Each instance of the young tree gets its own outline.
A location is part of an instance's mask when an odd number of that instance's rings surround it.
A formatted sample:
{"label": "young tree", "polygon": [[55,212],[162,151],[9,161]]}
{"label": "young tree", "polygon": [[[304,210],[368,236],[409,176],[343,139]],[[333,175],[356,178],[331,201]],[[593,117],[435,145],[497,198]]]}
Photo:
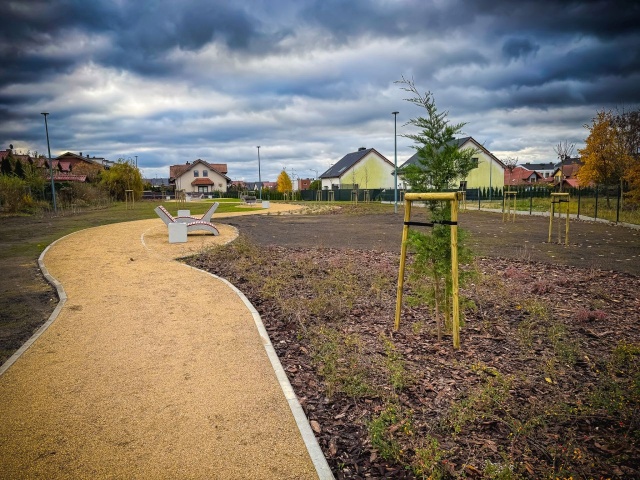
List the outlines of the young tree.
{"label": "young tree", "polygon": [[292,182],[289,176],[285,170],[282,170],[277,179],[277,192],[283,193],[292,191]]}
{"label": "young tree", "polygon": [[560,161],[560,184],[559,191],[562,192],[563,190],[564,174],[563,166],[564,168],[564,162],[570,159],[573,153],[575,146],[574,144],[569,144],[565,139],[564,143],[560,142],[554,147],[554,151],[555,151]]}
{"label": "young tree", "polygon": [[517,166],[518,160],[518,159],[519,158],[510,156],[502,160],[505,166],[509,173],[509,180],[507,186],[507,190],[510,190],[510,187],[512,183],[512,178],[513,172]]}
{"label": "young tree", "polygon": [[[415,141],[419,159],[419,165],[411,165],[402,172],[413,191],[437,190],[442,191],[452,187],[456,181],[465,178],[476,165],[472,158],[478,153],[475,149],[460,149],[455,136],[460,134],[465,123],[451,124],[448,119],[448,112],[438,112],[431,92],[420,93],[412,80],[403,79],[399,82],[404,90],[414,95],[404,100],[424,108],[428,116],[409,120],[408,124],[420,128],[419,133],[402,135]],[[445,325],[449,324],[452,289],[450,239],[451,231],[449,225],[435,224],[430,236],[414,230],[409,232],[409,245],[417,252],[410,277],[419,282],[416,288],[424,299],[430,297],[433,301],[439,340],[442,334],[441,309],[444,311]],[[430,202],[428,206],[433,220],[437,222],[450,220],[450,203]],[[470,256],[470,251],[460,244],[459,255],[461,261]],[[431,279],[431,285],[424,285],[425,273]],[[430,292],[426,297],[423,292]]]}
{"label": "young tree", "polygon": [[473,159],[477,152],[474,148],[461,150],[455,136],[462,134],[462,129],[466,123],[450,124],[448,118],[448,112],[438,112],[432,93],[428,92],[421,94],[416,87],[413,81],[402,77],[401,81],[395,82],[403,85],[402,89],[414,95],[405,100],[425,109],[428,117],[419,117],[410,120],[407,124],[420,128],[420,134],[403,134],[404,137],[412,139],[416,144],[415,148],[418,153],[418,165],[411,165],[405,168],[403,174],[413,191],[422,191],[433,189],[440,191],[453,187],[455,182],[466,177],[475,166]]}
{"label": "young tree", "polygon": [[[631,162],[631,158],[625,149],[624,140],[619,127],[617,126],[611,111],[597,111],[596,117],[592,119],[592,125],[584,125],[590,132],[586,140],[585,148],[579,150],[583,163],[578,172],[578,177],[581,183],[593,182],[597,184],[616,185],[623,179]],[[610,206],[610,196],[607,188],[607,206]]]}

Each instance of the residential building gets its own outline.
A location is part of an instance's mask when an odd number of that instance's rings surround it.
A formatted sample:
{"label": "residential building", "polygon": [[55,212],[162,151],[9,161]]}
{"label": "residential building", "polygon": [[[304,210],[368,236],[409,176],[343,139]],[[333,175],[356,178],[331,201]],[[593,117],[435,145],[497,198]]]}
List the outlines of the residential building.
{"label": "residential building", "polygon": [[562,182],[572,187],[579,187],[580,185],[577,176],[578,171],[582,165],[581,159],[576,157],[567,159],[561,164],[558,162],[552,176],[554,184],[558,185]]}
{"label": "residential building", "polygon": [[311,184],[313,181],[313,179],[308,179],[310,178],[303,179],[299,178],[298,180],[297,178],[297,189],[298,191],[307,190],[309,189]]}
{"label": "residential building", "polygon": [[393,188],[393,180],[394,164],[373,148],[360,147],[356,152],[349,153],[319,176],[323,189],[372,189]]}
{"label": "residential building", "polygon": [[[466,137],[454,140],[458,145],[459,149],[475,149],[476,153],[473,157],[476,167],[471,170],[466,178],[460,180],[457,188],[463,190],[481,188],[501,188],[504,186],[505,174],[505,164],[495,156],[481,144],[471,137]],[[411,164],[419,165],[417,152],[399,167],[399,171]]]}
{"label": "residential building", "polygon": [[510,186],[519,185],[539,183],[545,179],[539,172],[530,170],[526,168],[520,166],[516,166],[511,173],[508,169],[505,169],[504,174],[504,185],[512,185]]}
{"label": "residential building", "polygon": [[[83,156],[82,151],[78,154],[70,152],[65,152],[52,160],[54,171],[59,171],[54,176],[54,180],[63,181],[85,181],[86,179],[95,180],[99,172],[110,167],[113,163],[101,157],[95,157],[91,158],[89,155]],[[46,167],[48,168],[48,160],[45,160]]]}
{"label": "residential building", "polygon": [[215,164],[209,163],[201,159],[198,159],[193,162],[188,162],[184,165],[170,165],[169,183],[175,186],[176,191],[182,190],[186,193],[199,194],[205,193],[220,192],[226,193],[232,180],[226,175],[227,171],[227,164]]}
{"label": "residential building", "polygon": [[525,163],[519,166],[530,171],[534,171],[541,175],[543,179],[546,178],[552,177],[556,166],[553,162],[546,163]]}

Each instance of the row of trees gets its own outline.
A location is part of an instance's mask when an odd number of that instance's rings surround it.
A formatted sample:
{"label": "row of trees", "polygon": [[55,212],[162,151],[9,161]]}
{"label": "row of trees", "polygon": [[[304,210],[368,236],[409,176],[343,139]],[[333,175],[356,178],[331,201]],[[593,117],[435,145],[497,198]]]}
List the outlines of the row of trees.
{"label": "row of trees", "polygon": [[[32,162],[23,162],[10,153],[0,161],[0,208],[6,213],[33,213],[47,207],[51,197],[50,174],[48,169],[39,167]],[[135,198],[141,198],[143,187],[141,172],[130,162],[120,158],[117,163],[108,170],[101,170],[97,174],[87,175],[87,182],[55,182],[56,196],[61,205],[72,204],[84,206],[95,204],[103,204],[107,199],[125,200],[125,190],[133,190]],[[75,169],[73,173],[81,173]]]}
{"label": "row of trees", "polygon": [[629,188],[629,198],[634,203],[640,203],[640,110],[616,112],[603,110],[598,111],[591,124],[584,125],[589,131],[585,148],[579,150],[583,164],[578,173],[578,178],[582,184],[592,183],[605,185],[622,185],[627,184]]}

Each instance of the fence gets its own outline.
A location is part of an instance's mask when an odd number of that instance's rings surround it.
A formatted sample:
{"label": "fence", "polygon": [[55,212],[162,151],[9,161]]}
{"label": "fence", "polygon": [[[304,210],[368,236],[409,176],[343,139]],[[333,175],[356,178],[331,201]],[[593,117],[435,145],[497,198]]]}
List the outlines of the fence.
{"label": "fence", "polygon": [[[600,186],[573,188],[564,189],[564,192],[570,195],[569,209],[570,213],[578,218],[589,219],[601,219],[613,222],[640,224],[640,210],[637,205],[625,202],[625,191],[619,186]],[[558,191],[546,186],[530,186],[524,185],[509,188],[516,193],[516,210],[530,213],[549,211],[550,193]],[[502,189],[468,189],[466,194],[467,208],[476,208],[503,209],[504,196]]]}

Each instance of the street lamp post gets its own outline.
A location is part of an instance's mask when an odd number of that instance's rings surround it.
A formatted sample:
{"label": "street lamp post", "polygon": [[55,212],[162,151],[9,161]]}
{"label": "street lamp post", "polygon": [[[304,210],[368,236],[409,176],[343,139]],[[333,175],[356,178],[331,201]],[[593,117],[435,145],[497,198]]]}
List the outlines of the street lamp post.
{"label": "street lamp post", "polygon": [[48,157],[50,168],[51,183],[52,195],[54,209],[54,213],[57,213],[57,206],[55,192],[53,169],[51,157],[49,138],[48,131],[47,115],[49,115],[48,111],[40,113],[44,116],[45,122],[46,137],[47,141],[48,153]]}
{"label": "street lamp post", "polygon": [[391,112],[394,116],[394,213],[398,213],[398,199],[397,176],[397,117],[398,111]]}
{"label": "street lamp post", "polygon": [[135,155],[135,164],[137,170],[138,167],[138,155]]}
{"label": "street lamp post", "polygon": [[257,146],[258,152],[258,163],[259,183],[259,197],[261,203],[262,201],[262,188],[261,175],[260,156],[260,146]]}

